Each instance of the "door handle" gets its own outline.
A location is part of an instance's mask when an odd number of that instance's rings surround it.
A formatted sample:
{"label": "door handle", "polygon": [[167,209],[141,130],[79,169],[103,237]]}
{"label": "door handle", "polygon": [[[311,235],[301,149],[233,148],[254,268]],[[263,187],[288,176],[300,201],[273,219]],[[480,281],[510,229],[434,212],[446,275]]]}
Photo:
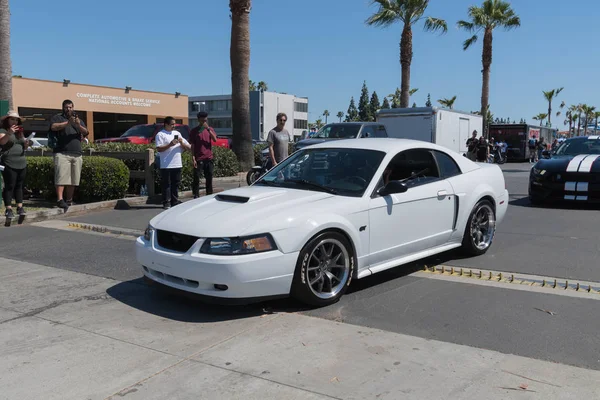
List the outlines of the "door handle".
{"label": "door handle", "polygon": [[445,190],[441,190],[437,192],[437,196],[440,197],[442,197],[448,195],[448,192]]}

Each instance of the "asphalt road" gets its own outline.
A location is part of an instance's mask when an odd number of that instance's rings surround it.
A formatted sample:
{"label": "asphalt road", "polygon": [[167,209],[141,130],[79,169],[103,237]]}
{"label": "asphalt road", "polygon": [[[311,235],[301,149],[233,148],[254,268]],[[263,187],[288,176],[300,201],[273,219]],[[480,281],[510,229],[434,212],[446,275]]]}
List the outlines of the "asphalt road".
{"label": "asphalt road", "polygon": [[[241,312],[267,306],[275,311],[303,312],[313,316],[417,336],[600,370],[600,338],[597,334],[600,324],[594,316],[598,304],[596,300],[477,285],[464,282],[449,282],[410,275],[421,268],[424,262],[431,264],[433,260],[426,260],[378,274],[355,283],[338,304],[317,310],[305,310],[293,301],[282,301],[240,308],[217,307],[220,319],[234,319]],[[499,227],[493,246],[485,256],[463,259],[451,252],[436,257],[437,262],[449,265],[542,275],[562,278],[600,281],[599,245],[596,232],[600,222],[599,210],[587,209],[530,207],[526,198],[529,164],[508,164],[503,166],[511,200],[506,219]],[[127,287],[137,287],[150,296],[150,289],[139,287],[140,267],[135,262],[132,240],[24,225],[1,229],[2,256],[124,281]],[[152,207],[141,207],[122,211],[113,210],[98,212],[69,219],[89,223],[143,230],[150,219],[162,210]],[[198,306],[198,313],[215,313],[215,308]]]}

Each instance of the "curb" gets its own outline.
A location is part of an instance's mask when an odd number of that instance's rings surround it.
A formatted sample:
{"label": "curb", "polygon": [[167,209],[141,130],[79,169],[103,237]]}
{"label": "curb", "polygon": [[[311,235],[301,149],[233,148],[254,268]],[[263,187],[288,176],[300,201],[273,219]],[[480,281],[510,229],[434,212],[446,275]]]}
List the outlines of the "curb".
{"label": "curb", "polygon": [[[88,212],[98,210],[113,209],[126,210],[133,206],[146,205],[155,205],[161,203],[161,195],[156,195],[152,197],[146,196],[131,197],[120,199],[103,201],[99,202],[76,205],[71,206],[65,214],[62,209],[56,208],[52,208],[47,210],[28,212],[25,218],[22,220],[15,218],[11,224],[3,226],[9,226],[13,224],[20,225],[39,222],[51,219],[63,218],[82,215]],[[192,198],[192,191],[180,192],[180,199]],[[226,189],[215,187],[213,191],[214,194],[222,192]],[[201,194],[202,198],[206,194]]]}

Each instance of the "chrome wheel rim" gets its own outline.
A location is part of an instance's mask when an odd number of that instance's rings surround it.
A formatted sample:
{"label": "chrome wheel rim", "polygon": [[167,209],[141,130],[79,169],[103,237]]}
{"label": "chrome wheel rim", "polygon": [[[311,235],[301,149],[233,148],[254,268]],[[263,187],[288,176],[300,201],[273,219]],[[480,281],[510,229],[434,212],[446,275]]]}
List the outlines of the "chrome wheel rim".
{"label": "chrome wheel rim", "polygon": [[471,239],[474,246],[479,250],[486,250],[491,245],[495,231],[496,222],[493,210],[489,205],[483,204],[478,207],[472,219],[470,233],[471,231]]}
{"label": "chrome wheel rim", "polygon": [[339,294],[348,280],[350,269],[350,258],[349,253],[345,246],[339,241],[335,239],[325,239],[320,242],[314,247],[309,256],[306,271],[306,277],[308,285],[313,294],[322,299],[329,299],[334,297]]}

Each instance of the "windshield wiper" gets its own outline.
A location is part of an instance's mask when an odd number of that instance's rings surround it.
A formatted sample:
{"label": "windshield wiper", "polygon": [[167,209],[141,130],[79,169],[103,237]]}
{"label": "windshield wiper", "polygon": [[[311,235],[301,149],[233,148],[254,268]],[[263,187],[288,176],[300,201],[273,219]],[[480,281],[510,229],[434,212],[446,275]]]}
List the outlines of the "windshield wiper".
{"label": "windshield wiper", "polygon": [[290,182],[303,185],[310,186],[329,193],[332,194],[337,194],[337,190],[322,185],[315,182],[310,181],[303,179],[295,179],[291,180],[287,180],[284,182]]}

